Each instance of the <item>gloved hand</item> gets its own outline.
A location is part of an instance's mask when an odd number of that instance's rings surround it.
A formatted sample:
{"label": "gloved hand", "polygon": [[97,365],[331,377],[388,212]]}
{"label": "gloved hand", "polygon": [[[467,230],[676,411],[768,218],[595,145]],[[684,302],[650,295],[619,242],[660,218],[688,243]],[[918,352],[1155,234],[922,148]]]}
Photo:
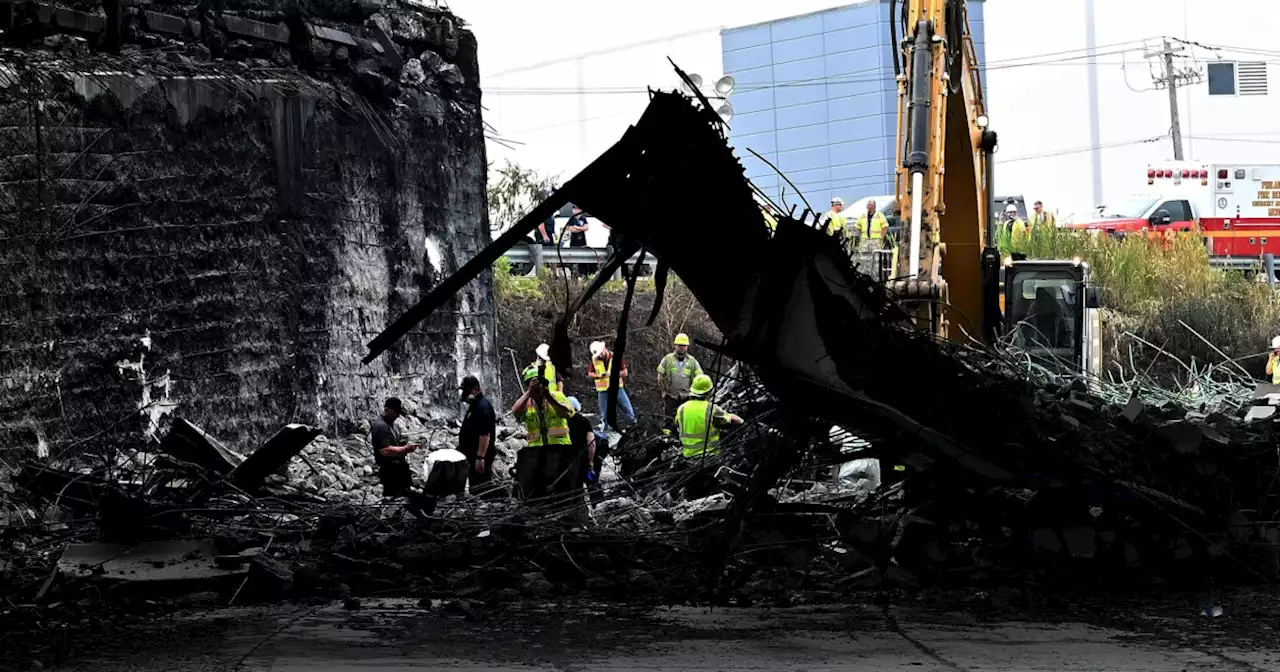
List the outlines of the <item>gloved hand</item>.
{"label": "gloved hand", "polygon": [[586,479],[588,483],[593,483],[597,480],[597,475],[594,469],[589,469],[587,473]]}

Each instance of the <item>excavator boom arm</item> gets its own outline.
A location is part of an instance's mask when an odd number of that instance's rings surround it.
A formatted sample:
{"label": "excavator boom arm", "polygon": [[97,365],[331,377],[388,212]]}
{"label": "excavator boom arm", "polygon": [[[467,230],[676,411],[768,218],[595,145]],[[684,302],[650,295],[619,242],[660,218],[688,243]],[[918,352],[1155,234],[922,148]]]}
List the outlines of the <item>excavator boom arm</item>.
{"label": "excavator boom arm", "polygon": [[917,321],[954,340],[985,337],[991,317],[983,282],[993,262],[998,273],[998,256],[988,248],[990,157],[995,145],[995,134],[988,129],[978,60],[969,29],[965,0],[901,0],[901,15],[889,17],[902,27],[897,53],[898,110],[896,195],[905,220],[897,267],[899,276],[893,288],[898,295],[930,306],[928,313],[921,309]]}

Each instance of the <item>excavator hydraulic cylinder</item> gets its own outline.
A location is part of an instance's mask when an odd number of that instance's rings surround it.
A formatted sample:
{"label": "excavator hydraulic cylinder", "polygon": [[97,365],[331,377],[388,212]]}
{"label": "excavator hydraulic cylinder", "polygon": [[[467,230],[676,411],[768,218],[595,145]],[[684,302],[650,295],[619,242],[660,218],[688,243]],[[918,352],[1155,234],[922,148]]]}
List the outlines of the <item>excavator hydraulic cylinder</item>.
{"label": "excavator hydraulic cylinder", "polygon": [[[911,50],[910,94],[908,151],[903,166],[912,172],[922,172],[928,169],[929,162],[929,143],[931,92],[932,82],[931,69],[933,65],[932,40],[934,29],[932,23],[922,19],[917,25]],[[918,199],[921,195],[913,193],[913,199]]]}

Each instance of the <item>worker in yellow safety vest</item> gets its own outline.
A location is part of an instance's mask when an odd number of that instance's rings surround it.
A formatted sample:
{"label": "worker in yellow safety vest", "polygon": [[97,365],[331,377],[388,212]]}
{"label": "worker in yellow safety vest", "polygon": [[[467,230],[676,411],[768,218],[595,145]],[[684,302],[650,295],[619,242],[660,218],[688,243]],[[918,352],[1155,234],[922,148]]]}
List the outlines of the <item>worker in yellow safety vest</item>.
{"label": "worker in yellow safety vest", "polygon": [[539,472],[538,448],[572,446],[568,420],[576,414],[571,404],[562,392],[549,390],[545,387],[536,367],[527,367],[521,377],[526,389],[520,398],[516,400],[511,409],[515,417],[524,419],[526,432],[527,447],[520,449],[517,455],[516,480],[525,498],[537,498],[545,495],[548,483],[546,474]]}
{"label": "worker in yellow safety vest", "polygon": [[719,454],[720,444],[720,428],[729,425],[741,425],[744,419],[736,415],[728,413],[718,406],[711,403],[707,398],[714,388],[712,379],[704,373],[694,378],[690,391],[692,398],[677,409],[675,419],[682,443],[682,458],[692,459]]}
{"label": "worker in yellow safety vest", "polygon": [[562,391],[562,380],[551,361],[549,354],[549,344],[543,343],[536,347],[535,353],[536,358],[529,366],[536,369],[541,368],[543,369],[548,391],[555,392]]}
{"label": "worker in yellow safety vest", "polygon": [[847,247],[850,236],[846,222],[846,218],[842,211],[843,209],[843,200],[838,196],[832,198],[830,203],[831,209],[824,215],[825,225],[824,229],[826,234],[837,238],[843,247]]}
{"label": "worker in yellow safety vest", "polygon": [[761,206],[762,216],[771,237],[776,233],[777,221],[772,205],[765,205]]}
{"label": "worker in yellow safety vest", "polygon": [[1009,229],[1011,238],[1011,246],[1013,251],[1024,252],[1029,240],[1029,234],[1026,223],[1018,217],[1016,205],[1010,204],[1005,208],[1005,215],[1006,225]]}
{"label": "worker in yellow safety vest", "polygon": [[1036,200],[1033,206],[1033,213],[1030,218],[1029,227],[1033,231],[1042,226],[1053,228],[1056,224],[1054,213],[1044,210],[1042,201]]}
{"label": "worker in yellow safety vest", "polygon": [[888,227],[888,222],[884,215],[878,211],[875,200],[868,200],[866,212],[860,215],[856,222],[857,236],[860,248],[878,249],[884,247],[884,240]]}
{"label": "worker in yellow safety vest", "polygon": [[[608,409],[609,390],[612,374],[612,369],[615,358],[602,341],[595,341],[590,344],[589,349],[592,355],[591,366],[588,371],[588,376],[594,381],[598,396],[598,407],[601,418],[601,431],[609,432]],[[619,383],[616,392],[618,409],[621,413],[620,422],[631,425],[636,421],[634,412],[625,387],[625,382],[629,372],[624,358],[620,362]]]}
{"label": "worker in yellow safety vest", "polygon": [[1271,381],[1273,385],[1280,385],[1280,336],[1276,336],[1272,341],[1272,352],[1269,356],[1266,366],[1266,373],[1271,376]]}

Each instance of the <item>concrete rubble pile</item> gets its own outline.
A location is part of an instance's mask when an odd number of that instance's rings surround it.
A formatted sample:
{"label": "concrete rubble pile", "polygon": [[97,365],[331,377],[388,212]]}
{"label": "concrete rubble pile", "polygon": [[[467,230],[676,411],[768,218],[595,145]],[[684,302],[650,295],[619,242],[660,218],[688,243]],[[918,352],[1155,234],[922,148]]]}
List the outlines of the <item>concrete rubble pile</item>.
{"label": "concrete rubble pile", "polygon": [[[734,466],[732,446],[720,458],[735,471],[753,474],[729,508],[730,520],[765,505],[814,506],[812,502],[792,501],[796,476],[812,482],[823,462],[834,466],[840,453],[830,435],[833,426],[869,442],[871,447],[850,458],[878,458],[887,482],[873,497],[854,496],[837,524],[839,536],[875,563],[880,578],[913,570],[919,581],[1029,579],[1066,576],[1078,581],[1125,580],[1138,573],[1164,581],[1203,581],[1207,576],[1255,579],[1276,574],[1276,529],[1264,522],[1280,518],[1270,489],[1278,461],[1271,423],[1244,424],[1235,393],[1194,401],[1196,394],[1150,394],[1134,382],[1124,398],[1100,396],[1097,381],[1043,375],[1025,366],[1025,357],[997,346],[947,344],[921,332],[885,285],[853,268],[836,241],[806,224],[808,213],[780,217],[773,235],[762,225],[753,192],[707,100],[658,91],[639,120],[614,145],[369,343],[368,362],[380,356],[564,202],[573,202],[609,224],[620,248],[583,295],[568,303],[551,347],[552,361],[565,370],[573,359],[567,324],[619,262],[637,252],[655,255],[660,262],[655,278],[659,305],[667,271],[677,273],[724,336],[724,341],[704,344],[749,367],[773,402],[750,410],[756,445],[742,445],[742,462]],[[671,218],[668,213],[696,211],[709,201],[717,204],[717,218]],[[728,266],[705,263],[706,249],[739,262]],[[613,351],[625,354],[625,306]],[[819,493],[807,482],[808,498],[852,495]]]}

